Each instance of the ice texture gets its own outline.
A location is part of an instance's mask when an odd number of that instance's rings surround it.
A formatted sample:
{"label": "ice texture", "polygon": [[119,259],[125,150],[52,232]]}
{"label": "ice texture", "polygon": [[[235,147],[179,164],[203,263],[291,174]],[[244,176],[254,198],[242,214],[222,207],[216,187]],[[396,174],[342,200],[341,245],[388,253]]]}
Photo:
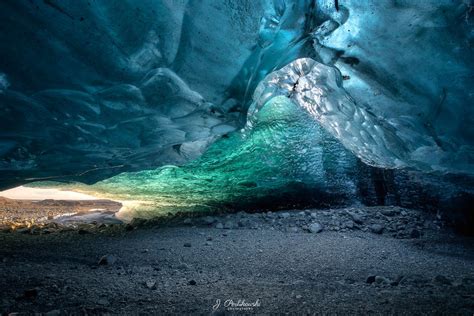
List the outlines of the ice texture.
{"label": "ice texture", "polygon": [[[254,122],[256,111],[284,97],[308,113],[312,119],[301,124],[300,139],[311,137],[319,151],[330,151],[334,138],[366,163],[376,166],[469,176],[474,172],[473,43],[473,1],[430,0],[422,1],[296,0],[233,1],[219,0],[73,1],[46,1],[8,0],[0,4],[0,188],[37,180],[75,180],[92,184],[123,172],[151,172],[164,165],[195,166],[205,152],[219,153],[221,161],[233,156],[237,147],[218,144],[215,152],[212,143],[245,136],[265,127]],[[316,163],[308,151],[284,149],[286,154],[307,161],[305,183],[316,183],[325,192],[331,191],[332,185],[311,178],[335,172],[331,163]],[[276,123],[272,137],[285,137],[294,127]],[[337,160],[350,154],[341,145],[331,159]],[[287,163],[282,162],[280,174],[290,174]],[[277,149],[260,147],[267,155],[276,154]],[[352,169],[358,161],[349,159]]]}
{"label": "ice texture", "polygon": [[248,129],[253,127],[252,118],[269,99],[278,96],[284,96],[296,103],[306,111],[323,127],[364,162],[371,165],[384,168],[393,168],[410,167],[425,170],[434,170],[466,172],[463,162],[459,163],[456,150],[450,151],[441,149],[435,139],[423,125],[419,117],[412,118],[410,126],[406,124],[397,117],[378,117],[370,111],[370,106],[358,105],[342,86],[342,76],[336,68],[319,63],[309,58],[301,58],[267,76],[257,87],[254,94],[254,102],[249,110]]}

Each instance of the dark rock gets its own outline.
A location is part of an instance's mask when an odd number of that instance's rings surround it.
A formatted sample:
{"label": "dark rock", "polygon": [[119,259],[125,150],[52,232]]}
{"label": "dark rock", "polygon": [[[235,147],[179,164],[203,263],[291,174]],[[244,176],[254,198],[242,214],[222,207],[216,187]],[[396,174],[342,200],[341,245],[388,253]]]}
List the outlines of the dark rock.
{"label": "dark rock", "polygon": [[405,276],[399,275],[401,276],[398,276],[395,280],[390,283],[390,285],[394,286],[398,286],[404,277]]}
{"label": "dark rock", "polygon": [[375,282],[375,280],[376,276],[372,275],[374,276],[369,276],[366,281],[366,283],[371,284]]}
{"label": "dark rock", "polygon": [[210,225],[212,224],[217,220],[213,217],[209,216],[205,216],[203,219],[203,221],[204,223]]}
{"label": "dark rock", "polygon": [[188,283],[189,285],[193,285],[193,286],[197,284],[198,283],[194,280],[190,280]]}
{"label": "dark rock", "polygon": [[374,224],[369,227],[371,231],[372,232],[376,234],[382,234],[384,229],[384,226],[379,224]]}
{"label": "dark rock", "polygon": [[354,222],[358,224],[362,224],[363,223],[363,219],[362,216],[359,215],[354,213],[348,212],[348,213],[351,217]]}
{"label": "dark rock", "polygon": [[101,265],[113,265],[116,261],[116,257],[113,255],[103,255],[99,260],[98,264]]}
{"label": "dark rock", "polygon": [[442,285],[452,285],[452,281],[446,277],[442,275],[438,275],[434,277],[433,282],[434,283]]}
{"label": "dark rock", "polygon": [[397,210],[393,209],[383,209],[382,211],[381,209],[381,214],[385,215],[386,216],[391,217],[397,215],[399,212]]}
{"label": "dark rock", "polygon": [[187,247],[191,247],[192,246],[191,243],[184,243],[184,245],[182,246]]}
{"label": "dark rock", "polygon": [[410,237],[413,238],[420,238],[421,236],[421,235],[420,231],[416,229],[412,229],[410,233]]}
{"label": "dark rock", "polygon": [[376,284],[389,284],[390,282],[390,280],[382,276],[375,276],[375,280],[374,280]]}
{"label": "dark rock", "polygon": [[33,299],[37,297],[38,295],[38,290],[35,288],[31,288],[33,289],[29,289],[25,290],[23,294],[24,298],[31,299]]}

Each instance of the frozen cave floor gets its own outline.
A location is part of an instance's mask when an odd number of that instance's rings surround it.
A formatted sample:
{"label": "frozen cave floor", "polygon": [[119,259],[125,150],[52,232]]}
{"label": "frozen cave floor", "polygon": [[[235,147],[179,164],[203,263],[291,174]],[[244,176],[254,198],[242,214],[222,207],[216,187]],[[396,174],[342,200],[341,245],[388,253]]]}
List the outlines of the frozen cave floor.
{"label": "frozen cave floor", "polygon": [[[149,314],[351,314],[459,314],[472,315],[474,311],[474,239],[456,234],[435,214],[396,207],[357,207],[320,210],[296,210],[261,213],[246,213],[194,216],[175,215],[155,220],[136,220],[128,224],[112,223],[50,224],[28,228],[3,229],[0,233],[0,312],[46,313],[50,315]],[[258,300],[259,306],[231,310],[223,306],[226,300],[254,303]],[[221,305],[215,312],[213,308],[219,298]]]}

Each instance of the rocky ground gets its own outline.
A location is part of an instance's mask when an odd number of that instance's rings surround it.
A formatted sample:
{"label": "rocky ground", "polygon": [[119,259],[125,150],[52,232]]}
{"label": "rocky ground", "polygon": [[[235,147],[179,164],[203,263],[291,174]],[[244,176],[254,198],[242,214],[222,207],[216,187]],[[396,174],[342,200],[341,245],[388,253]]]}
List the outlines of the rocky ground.
{"label": "rocky ground", "polygon": [[114,213],[118,211],[122,205],[118,202],[107,200],[41,200],[37,201],[33,200],[17,200],[0,197],[0,230],[13,230],[26,231],[30,232],[36,229],[46,228],[47,224],[54,223],[66,224],[66,222],[79,222],[74,219],[80,219],[81,222],[89,222],[93,219],[100,216],[102,222],[112,222],[117,223],[121,221],[112,218]]}
{"label": "rocky ground", "polygon": [[354,207],[341,209],[291,211],[248,214],[244,212],[229,215],[177,214],[153,220],[135,220],[130,224],[90,222],[86,223],[65,222],[34,225],[19,228],[4,226],[0,236],[0,308],[3,313],[45,313],[49,315],[84,314],[276,314],[453,314],[474,315],[474,239],[455,235],[436,214],[394,207]]}

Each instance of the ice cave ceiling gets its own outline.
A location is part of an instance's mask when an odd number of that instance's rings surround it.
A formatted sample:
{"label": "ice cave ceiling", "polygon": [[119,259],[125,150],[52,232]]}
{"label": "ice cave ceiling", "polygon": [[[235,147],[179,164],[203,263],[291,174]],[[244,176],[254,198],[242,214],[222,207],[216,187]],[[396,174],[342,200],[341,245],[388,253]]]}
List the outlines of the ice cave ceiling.
{"label": "ice cave ceiling", "polygon": [[194,198],[209,203],[241,199],[249,190],[266,198],[284,185],[303,183],[319,190],[320,194],[351,192],[358,176],[354,174],[361,161],[371,166],[412,170],[428,173],[470,176],[474,173],[474,53],[474,3],[470,0],[439,0],[435,1],[375,0],[261,0],[133,0],[111,1],[5,0],[0,5],[0,186],[4,188],[36,180],[76,180],[94,185],[93,189],[120,196],[151,196],[159,192],[163,197],[184,192],[188,200]]}

